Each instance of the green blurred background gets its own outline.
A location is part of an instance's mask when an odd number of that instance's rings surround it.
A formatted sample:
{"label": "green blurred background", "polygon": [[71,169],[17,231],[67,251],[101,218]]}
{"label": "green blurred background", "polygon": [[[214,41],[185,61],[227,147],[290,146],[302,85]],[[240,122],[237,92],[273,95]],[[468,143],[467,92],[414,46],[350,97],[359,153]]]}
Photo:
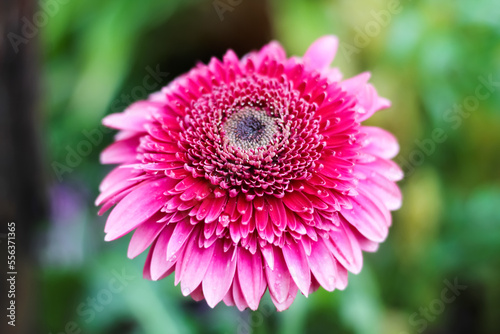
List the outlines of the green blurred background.
{"label": "green blurred background", "polygon": [[[34,12],[45,11],[50,18],[28,42],[18,45],[19,49],[34,47],[40,74],[36,126],[40,138],[39,149],[47,215],[32,224],[28,282],[19,281],[18,289],[26,288],[17,318],[26,333],[347,333],[359,334],[444,333],[500,333],[500,7],[495,0],[354,1],[242,0],[179,0],[157,1],[109,0],[42,1]],[[341,41],[334,66],[340,67],[346,78],[367,70],[381,95],[393,101],[392,108],[378,113],[366,123],[390,130],[399,140],[402,152],[396,159],[407,175],[400,183],[404,196],[403,207],[395,213],[389,237],[377,253],[365,254],[362,273],[350,276],[347,290],[329,293],[321,289],[307,298],[300,294],[287,312],[275,312],[267,295],[256,312],[241,312],[220,304],[214,309],[182,296],[171,277],[155,283],[141,279],[145,253],[131,261],[126,256],[129,236],[110,243],[103,242],[105,217],[98,217],[93,203],[99,182],[111,168],[99,164],[99,152],[112,141],[113,132],[104,132],[99,123],[104,115],[122,110],[129,103],[147,96],[196,64],[220,56],[230,47],[241,56],[273,39],[280,41],[290,55],[302,55],[312,41],[325,34],[336,34]],[[102,140],[95,140],[87,155],[68,164],[68,151],[82,149],[87,133],[102,133]],[[146,89],[143,81],[150,71],[162,71],[153,89]],[[120,291],[110,292],[109,284],[119,275],[125,275]],[[442,291],[456,282],[462,287],[455,293]],[[69,167],[62,172],[60,164]]]}

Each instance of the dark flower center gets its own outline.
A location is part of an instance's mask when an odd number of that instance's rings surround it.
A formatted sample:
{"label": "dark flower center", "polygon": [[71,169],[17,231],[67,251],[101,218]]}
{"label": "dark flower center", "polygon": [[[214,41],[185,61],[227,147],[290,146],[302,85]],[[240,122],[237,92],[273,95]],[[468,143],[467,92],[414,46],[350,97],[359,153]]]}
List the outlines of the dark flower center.
{"label": "dark flower center", "polygon": [[231,115],[224,124],[224,130],[231,145],[238,147],[246,151],[253,150],[270,144],[277,130],[277,126],[274,118],[267,115],[265,111],[250,109],[244,109]]}

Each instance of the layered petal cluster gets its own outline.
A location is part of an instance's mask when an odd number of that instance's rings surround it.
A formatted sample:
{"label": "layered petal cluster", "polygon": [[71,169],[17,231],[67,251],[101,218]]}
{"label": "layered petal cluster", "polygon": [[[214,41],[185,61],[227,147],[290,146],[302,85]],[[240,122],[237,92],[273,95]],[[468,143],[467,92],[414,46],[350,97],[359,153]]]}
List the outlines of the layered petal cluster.
{"label": "layered petal cluster", "polygon": [[220,60],[213,58],[208,65],[200,64],[145,100],[134,103],[123,112],[107,116],[102,123],[118,131],[115,142],[102,152],[101,161],[106,164],[119,164],[102,182],[97,200],[101,214],[113,207],[105,227],[105,240],[114,240],[134,230],[127,254],[131,259],[149,248],[143,276],[156,281],[174,273],[176,285],[180,282],[182,293],[196,300],[204,299],[212,307],[222,301],[239,309],[257,309],[262,295],[268,290],[277,310],[285,310],[290,306],[299,291],[306,296],[320,287],[330,291],[346,288],[348,272],[359,273],[362,266],[362,251],[373,252],[387,236],[391,220],[391,211],[401,207],[401,194],[395,182],[403,177],[401,170],[391,159],[399,152],[398,142],[391,134],[379,128],[360,124],[378,110],[390,107],[390,102],[379,96],[369,81],[369,72],[343,81],[339,69],[329,67],[337,48],[337,38],[327,35],[313,43],[303,57],[288,57],[276,41],[240,59],[230,50]]}

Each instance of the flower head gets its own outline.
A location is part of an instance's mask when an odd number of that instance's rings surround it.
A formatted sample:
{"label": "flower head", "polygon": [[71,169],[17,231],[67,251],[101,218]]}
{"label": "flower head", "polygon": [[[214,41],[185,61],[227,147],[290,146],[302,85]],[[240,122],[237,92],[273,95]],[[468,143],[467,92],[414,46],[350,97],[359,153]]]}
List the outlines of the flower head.
{"label": "flower head", "polygon": [[387,235],[391,220],[390,211],[401,206],[401,193],[394,182],[402,178],[402,171],[391,160],[399,150],[396,138],[380,128],[359,125],[376,111],[390,106],[390,102],[378,96],[366,73],[343,81],[338,69],[329,67],[337,48],[337,38],[327,35],[313,43],[304,56],[287,58],[281,46],[274,41],[240,60],[231,50],[225,54],[222,61],[213,58],[208,65],[199,65],[144,101],[134,103],[123,112],[107,116],[103,121],[105,125],[119,130],[115,142],[102,152],[101,163],[120,164],[102,182],[96,205],[102,205],[100,214],[114,206],[105,226],[106,240],[114,240],[134,230],[127,255],[132,259],[150,246],[144,270],[145,278],[158,280],[175,272],[175,284],[181,283],[181,292],[197,300],[205,299],[212,308],[221,301],[242,308],[256,309],[267,288],[278,311],[290,307],[299,289],[306,296],[321,286],[328,291],[346,288],[348,271],[358,273],[362,266],[362,251],[374,251]]}

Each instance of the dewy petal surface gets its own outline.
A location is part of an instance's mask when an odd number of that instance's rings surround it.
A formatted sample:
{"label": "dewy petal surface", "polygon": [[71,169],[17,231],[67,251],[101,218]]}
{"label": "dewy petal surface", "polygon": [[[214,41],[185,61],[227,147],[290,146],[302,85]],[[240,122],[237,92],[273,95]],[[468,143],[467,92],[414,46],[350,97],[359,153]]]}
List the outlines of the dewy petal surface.
{"label": "dewy petal surface", "polygon": [[280,44],[274,41],[240,59],[230,49],[221,60],[212,58],[208,64],[199,64],[144,100],[133,103],[125,111],[104,117],[103,124],[118,131],[114,142],[101,153],[101,163],[118,165],[102,182],[96,204],[101,206],[99,214],[111,209],[105,228],[105,240],[111,241],[133,231],[127,255],[132,258],[148,250],[143,275],[146,279],[159,280],[173,273],[182,293],[198,301],[204,299],[212,308],[222,301],[227,305],[256,310],[267,289],[277,310],[282,311],[290,307],[299,291],[306,296],[321,287],[329,291],[346,289],[349,272],[356,274],[362,270],[363,251],[374,252],[387,236],[392,222],[391,211],[399,208],[402,202],[401,193],[395,182],[403,177],[402,171],[392,160],[400,150],[396,138],[386,130],[360,124],[376,112],[390,106],[390,101],[379,96],[374,86],[369,83],[370,73],[365,72],[344,81],[338,68],[330,67],[339,44],[336,36],[325,36],[312,43],[303,57],[288,57]]}

